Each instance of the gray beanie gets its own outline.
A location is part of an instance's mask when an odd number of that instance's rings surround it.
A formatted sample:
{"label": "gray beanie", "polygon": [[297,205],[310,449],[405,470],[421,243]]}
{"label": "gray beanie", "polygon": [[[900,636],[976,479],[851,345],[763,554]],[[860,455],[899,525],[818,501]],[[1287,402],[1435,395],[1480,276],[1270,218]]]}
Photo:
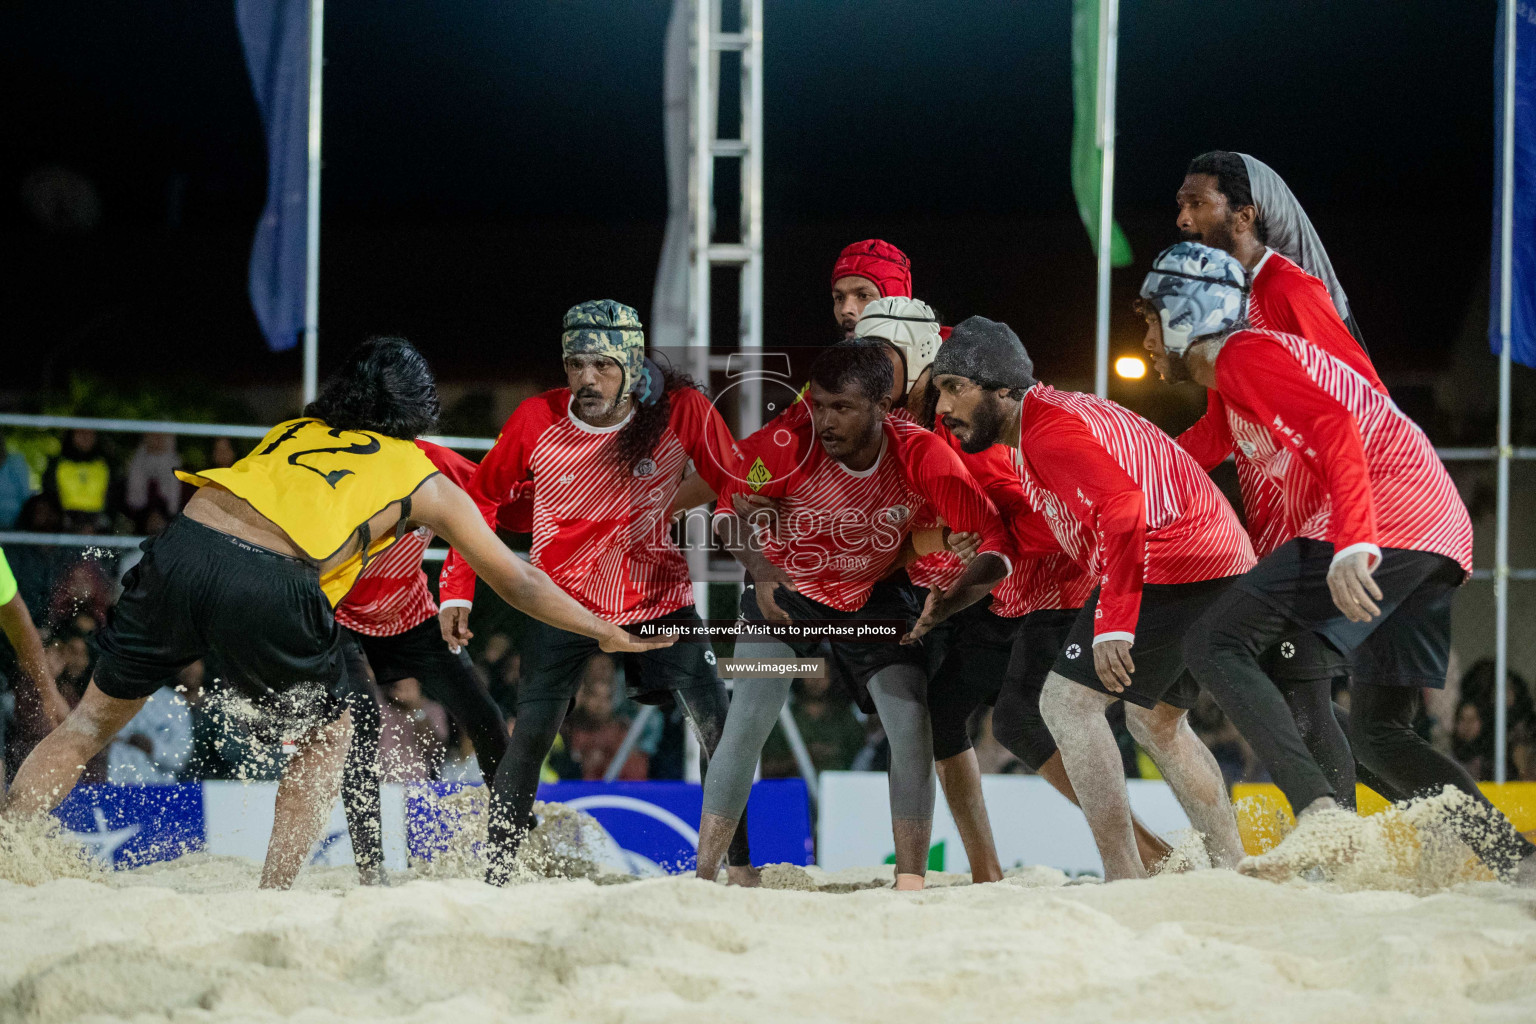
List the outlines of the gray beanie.
{"label": "gray beanie", "polygon": [[945,374],[966,377],[986,387],[1028,388],[1035,384],[1032,362],[1018,337],[1007,325],[978,316],[973,316],[961,322],[942,345],[932,364],[934,378]]}

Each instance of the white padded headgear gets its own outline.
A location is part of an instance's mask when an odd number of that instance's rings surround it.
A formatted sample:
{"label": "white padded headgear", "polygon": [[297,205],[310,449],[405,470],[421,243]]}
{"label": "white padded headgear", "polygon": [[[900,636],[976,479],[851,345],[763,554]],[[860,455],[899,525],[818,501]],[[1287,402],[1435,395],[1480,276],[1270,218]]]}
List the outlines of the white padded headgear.
{"label": "white padded headgear", "polygon": [[911,389],[923,371],[933,362],[942,341],[938,319],[931,307],[923,301],[907,297],[892,296],[875,300],[869,303],[854,328],[854,338],[873,338],[888,341],[902,351],[906,365],[907,387]]}

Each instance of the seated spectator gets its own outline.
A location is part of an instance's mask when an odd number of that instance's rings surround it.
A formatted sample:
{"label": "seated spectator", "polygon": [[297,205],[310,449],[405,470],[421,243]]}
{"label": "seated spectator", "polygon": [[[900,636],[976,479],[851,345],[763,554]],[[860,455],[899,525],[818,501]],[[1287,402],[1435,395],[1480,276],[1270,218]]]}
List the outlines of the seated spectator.
{"label": "seated spectator", "polygon": [[449,717],[441,705],[424,697],[418,679],[406,677],[381,688],[385,699],[381,707],[382,739],[379,756],[382,782],[415,782],[439,779],[445,753],[445,746],[450,730]]}
{"label": "seated spectator", "polygon": [[72,560],[62,567],[54,583],[51,602],[47,606],[47,620],[52,626],[74,621],[82,632],[91,632],[105,624],[107,614],[115,600],[116,558],[112,552],[66,549],[73,555]]}
{"label": "seated spectator", "polygon": [[115,478],[111,465],[99,446],[96,431],[87,429],[76,429],[66,433],[60,453],[49,461],[43,475],[43,493],[52,497],[63,511],[66,532],[99,533],[110,530]]}
{"label": "seated spectator", "polygon": [[[575,700],[575,706],[567,717],[562,731],[566,737],[566,753],[575,776],[588,781],[602,780],[628,733],[630,722],[615,712],[616,668],[614,658],[605,654],[596,654],[589,660]],[[645,780],[648,776],[649,756],[636,745],[627,758],[617,778],[626,781]]]}
{"label": "seated spectator", "polygon": [[[1457,708],[1451,754],[1478,780],[1487,781],[1494,778],[1495,662],[1485,658],[1474,663],[1461,680],[1461,701]],[[1505,702],[1507,736],[1506,753],[1506,777],[1510,780],[1536,780],[1536,704],[1524,679],[1511,671],[1507,676]]]}
{"label": "seated spectator", "polygon": [[193,744],[191,715],[186,700],[174,691],[162,688],[151,696],[108,746],[107,780],[122,785],[174,784],[191,758]]}
{"label": "seated spectator", "polygon": [[23,507],[34,492],[29,464],[23,454],[11,449],[0,440],[0,530],[9,530],[15,528]]}
{"label": "seated spectator", "polygon": [[152,516],[157,517],[160,529],[180,510],[182,502],[182,485],[174,471],[182,466],[174,436],[166,433],[149,433],[144,436],[128,462],[124,487],[124,505],[139,531],[147,535],[158,533],[148,522]]}
{"label": "seated spectator", "polygon": [[[865,744],[865,730],[853,713],[851,702],[841,690],[835,693],[829,678],[804,678],[793,681],[790,709],[816,772],[850,770],[856,756]],[[798,777],[800,771],[781,724],[775,726],[763,748],[761,762],[763,777]]]}

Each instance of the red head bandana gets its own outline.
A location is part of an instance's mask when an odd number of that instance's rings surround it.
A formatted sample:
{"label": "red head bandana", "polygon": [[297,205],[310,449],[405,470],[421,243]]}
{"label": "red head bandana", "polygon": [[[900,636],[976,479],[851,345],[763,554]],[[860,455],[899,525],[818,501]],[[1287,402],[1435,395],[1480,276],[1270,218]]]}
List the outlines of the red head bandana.
{"label": "red head bandana", "polygon": [[832,270],[832,283],[846,276],[858,276],[873,281],[882,297],[912,297],[910,261],[902,251],[884,240],[870,239],[850,244],[842,251]]}

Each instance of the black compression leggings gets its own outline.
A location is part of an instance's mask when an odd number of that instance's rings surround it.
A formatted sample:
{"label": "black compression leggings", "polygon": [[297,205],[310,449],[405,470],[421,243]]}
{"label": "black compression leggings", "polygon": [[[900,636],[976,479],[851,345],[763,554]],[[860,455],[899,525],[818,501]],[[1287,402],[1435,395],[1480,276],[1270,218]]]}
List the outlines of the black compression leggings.
{"label": "black compression leggings", "polygon": [[[1285,617],[1260,598],[1234,587],[1196,623],[1185,639],[1185,660],[1201,685],[1210,693],[1260,758],[1297,813],[1320,797],[1335,795],[1333,785],[1312,754],[1284,697],[1258,665],[1257,656],[1294,628]],[[1458,831],[1489,866],[1500,872],[1534,849],[1490,803],[1460,766],[1437,751],[1411,729],[1416,688],[1405,686],[1386,686],[1356,681],[1351,685],[1350,744],[1357,762],[1386,790],[1383,795],[1398,799],[1438,792],[1445,784],[1461,789],[1482,805],[1489,824],[1458,823]],[[1317,721],[1320,712],[1312,711],[1308,720]]]}
{"label": "black compression leggings", "polygon": [[[568,699],[519,702],[510,744],[495,775],[490,796],[488,847],[490,852],[487,879],[494,884],[504,884],[510,876],[515,857],[522,840],[535,824],[533,813],[540,771],[564,719],[569,703]],[[715,751],[721,737],[729,703],[724,684],[718,681],[673,691],[673,695],[697,731],[702,749],[701,773],[707,776],[709,756]],[[731,866],[748,866],[751,861],[744,815],[730,844],[726,862]]]}
{"label": "black compression leggings", "polygon": [[[356,863],[363,872],[383,866],[380,796],[381,772],[379,761],[382,726],[378,690],[370,679],[365,655],[359,642],[353,638],[345,647],[347,679],[346,704],[352,714],[353,736],[343,771],[342,799]],[[424,653],[417,676],[425,696],[439,703],[472,740],[480,770],[489,785],[509,744],[503,714],[478,680],[466,653],[452,654],[444,644],[441,652]]]}
{"label": "black compression leggings", "polygon": [[365,676],[349,673],[346,704],[351,713],[353,730],[351,742],[344,765],[341,795],[356,864],[364,874],[380,870],[383,865],[379,753],[382,731],[382,717],[372,683]]}
{"label": "black compression leggings", "polygon": [[1333,680],[1280,680],[1276,683],[1305,745],[1333,788],[1336,802],[1351,809],[1355,808],[1356,782],[1355,757],[1346,738],[1347,718],[1342,723],[1335,714],[1346,714],[1332,703]]}
{"label": "black compression leggings", "polygon": [[1480,805],[1481,811],[1460,813],[1453,823],[1459,837],[1473,848],[1491,868],[1503,875],[1521,859],[1536,851],[1536,847],[1523,838],[1492,804],[1461,765],[1435,749],[1412,728],[1419,695],[1415,687],[1379,685],[1357,681],[1351,684],[1350,742],[1360,763],[1393,790],[1389,798],[1402,799],[1438,794],[1447,784],[1469,795]]}

